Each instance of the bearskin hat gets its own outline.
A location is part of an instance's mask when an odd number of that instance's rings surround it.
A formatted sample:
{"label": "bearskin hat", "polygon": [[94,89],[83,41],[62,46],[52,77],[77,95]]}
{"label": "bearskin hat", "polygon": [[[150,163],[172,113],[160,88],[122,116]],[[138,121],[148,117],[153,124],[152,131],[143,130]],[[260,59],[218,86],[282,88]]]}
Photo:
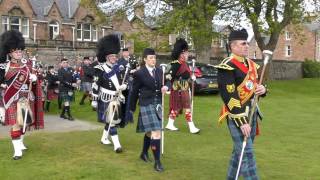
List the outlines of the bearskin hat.
{"label": "bearskin hat", "polygon": [[105,62],[106,60],[105,56],[112,54],[118,54],[120,50],[120,43],[119,39],[117,35],[112,34],[110,35],[104,36],[104,37],[100,39],[97,45],[97,57],[99,62]]}
{"label": "bearskin hat", "polygon": [[171,55],[174,60],[178,59],[181,53],[184,51],[188,50],[188,44],[184,39],[180,38],[181,39],[177,39],[175,44],[174,45],[173,52],[172,50],[172,55]]}
{"label": "bearskin hat", "polygon": [[143,58],[145,58],[149,55],[156,55],[155,50],[151,48],[145,48],[143,52]]}
{"label": "bearskin hat", "polygon": [[18,31],[14,30],[10,30],[3,33],[0,37],[0,62],[5,62],[7,57],[7,54],[11,52],[10,51],[17,49],[25,50],[25,41],[22,35],[23,34]]}
{"label": "bearskin hat", "polygon": [[229,42],[236,40],[247,40],[248,36],[248,34],[246,30],[247,29],[243,29],[239,30],[234,30],[230,32],[228,40],[229,40]]}

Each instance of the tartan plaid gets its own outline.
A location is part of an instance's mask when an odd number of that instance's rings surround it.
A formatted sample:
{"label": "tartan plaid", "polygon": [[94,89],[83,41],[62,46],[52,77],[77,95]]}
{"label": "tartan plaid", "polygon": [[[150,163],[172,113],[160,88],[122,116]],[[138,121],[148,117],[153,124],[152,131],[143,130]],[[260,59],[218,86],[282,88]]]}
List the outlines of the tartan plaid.
{"label": "tartan plaid", "polygon": [[191,106],[190,101],[190,95],[188,90],[171,90],[170,95],[170,111],[173,110],[180,113],[181,115],[180,111],[181,113],[183,109],[190,109]]}
{"label": "tartan plaid", "polygon": [[105,113],[107,109],[109,103],[106,103],[100,100],[98,100],[97,113],[98,120],[99,122],[103,122],[106,123],[106,113]]}
{"label": "tartan plaid", "polygon": [[82,82],[81,85],[81,91],[88,92],[92,91],[92,83],[88,82]]}
{"label": "tartan plaid", "polygon": [[[252,129],[250,138],[247,139],[247,143],[244,152],[241,166],[240,168],[239,177],[242,176],[247,180],[258,180],[259,178],[257,172],[256,162],[255,160],[253,146],[253,142],[256,132],[256,118],[253,118],[252,125]],[[235,124],[232,120],[228,119],[227,122],[230,133],[234,144],[228,171],[227,176],[227,180],[234,180],[236,176],[237,170],[239,163],[239,159],[241,154],[242,146],[243,141],[244,137],[240,129]]]}
{"label": "tartan plaid", "polygon": [[136,132],[148,132],[152,131],[161,130],[161,119],[158,118],[156,110],[156,105],[158,104],[150,104],[146,106],[140,106],[140,110],[138,120]]}
{"label": "tartan plaid", "polygon": [[73,90],[73,95],[71,96],[69,96],[67,91],[60,91],[59,94],[59,99],[63,102],[67,101],[70,102],[74,101],[75,99],[74,93],[75,94]]}
{"label": "tartan plaid", "polygon": [[[6,111],[5,114],[5,123],[3,124],[8,125],[14,125],[18,122],[16,121],[17,117],[17,106],[18,100],[14,101],[13,101]],[[28,97],[28,93],[26,92],[20,92],[19,95],[20,98],[24,97],[26,98]],[[34,113],[34,103],[33,101],[29,101],[32,112]]]}
{"label": "tartan plaid", "polygon": [[52,101],[50,100],[54,100],[58,98],[58,94],[54,92],[54,89],[48,89],[47,92],[47,100]]}

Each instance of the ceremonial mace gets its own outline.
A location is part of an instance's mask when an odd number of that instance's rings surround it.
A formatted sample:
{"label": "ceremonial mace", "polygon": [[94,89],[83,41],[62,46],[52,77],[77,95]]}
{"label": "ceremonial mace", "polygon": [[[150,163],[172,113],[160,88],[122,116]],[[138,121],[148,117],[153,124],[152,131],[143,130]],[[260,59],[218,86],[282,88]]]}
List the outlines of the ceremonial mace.
{"label": "ceremonial mace", "polygon": [[[193,104],[194,100],[194,85],[195,83],[193,79],[192,78],[191,91],[191,98],[190,96],[191,102],[191,117],[193,120],[193,106],[194,102]],[[193,59],[192,60],[192,77],[195,76],[195,61],[197,60]]]}
{"label": "ceremonial mace", "polygon": [[[259,81],[259,85],[261,85],[263,80],[267,64],[268,64],[268,62],[272,57],[273,52],[269,50],[264,50],[263,53],[264,57],[263,68],[260,77]],[[253,119],[253,117],[254,113],[256,109],[256,106],[258,102],[258,97],[260,96],[255,94],[251,105],[251,108],[249,116],[249,123],[250,127]],[[239,163],[235,180],[238,180],[240,169],[243,157],[245,147],[246,147],[247,142],[247,138],[245,135],[244,140],[242,146],[242,148],[240,156]]]}
{"label": "ceremonial mace", "polygon": [[[24,134],[26,130],[26,125],[27,127],[26,123],[28,114],[28,110],[26,110],[24,115],[24,119],[23,124],[22,133]],[[30,108],[30,105],[28,101],[30,100],[31,93],[32,89],[32,85],[33,81],[32,83],[30,79],[29,81],[31,82],[29,82],[28,97],[26,101],[27,105],[28,103]],[[30,74],[31,77],[31,74],[36,65],[36,60],[35,56],[31,59],[30,59],[32,62],[32,68]]]}
{"label": "ceremonial mace", "polygon": [[[164,152],[164,99],[165,93],[162,93],[162,115],[161,130],[161,153],[163,156]],[[165,70],[167,65],[165,64],[160,64],[160,65],[162,68],[162,73],[163,71],[162,78],[162,88],[165,84]]]}
{"label": "ceremonial mace", "polygon": [[[115,107],[112,112],[112,115],[110,116],[111,118],[109,122],[109,124],[106,136],[108,138],[110,130],[111,125],[113,121],[115,113]],[[123,84],[124,84],[126,77],[128,73],[130,67],[129,62],[126,66],[126,69],[125,74],[123,78],[121,86]],[[117,99],[113,98],[109,103],[109,105],[107,106],[113,105],[111,106],[115,106],[117,105],[113,102]],[[117,96],[118,99],[122,94],[122,91],[120,90],[118,94],[118,98]]]}

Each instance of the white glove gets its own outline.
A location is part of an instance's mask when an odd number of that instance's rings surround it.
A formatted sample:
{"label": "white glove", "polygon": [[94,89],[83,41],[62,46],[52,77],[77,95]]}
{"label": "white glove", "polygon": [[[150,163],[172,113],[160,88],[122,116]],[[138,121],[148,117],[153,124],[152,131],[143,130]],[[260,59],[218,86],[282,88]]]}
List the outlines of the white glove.
{"label": "white glove", "polygon": [[196,80],[196,76],[194,75],[191,76],[192,81],[195,81]]}
{"label": "white glove", "polygon": [[7,85],[5,84],[1,84],[0,87],[4,89],[8,88],[7,87]]}
{"label": "white glove", "polygon": [[72,83],[72,87],[76,88],[78,85],[76,83]]}
{"label": "white glove", "polygon": [[0,107],[0,123],[2,123],[3,124],[5,120],[5,109],[2,107]]}
{"label": "white glove", "polygon": [[97,104],[98,105],[97,101],[93,101],[92,100],[91,105],[93,108],[97,108]]}
{"label": "white glove", "polygon": [[127,85],[125,84],[123,84],[119,86],[119,90],[123,91],[123,90],[127,89]]}
{"label": "white glove", "polygon": [[31,82],[35,82],[37,80],[37,76],[34,74],[30,74],[29,79]]}

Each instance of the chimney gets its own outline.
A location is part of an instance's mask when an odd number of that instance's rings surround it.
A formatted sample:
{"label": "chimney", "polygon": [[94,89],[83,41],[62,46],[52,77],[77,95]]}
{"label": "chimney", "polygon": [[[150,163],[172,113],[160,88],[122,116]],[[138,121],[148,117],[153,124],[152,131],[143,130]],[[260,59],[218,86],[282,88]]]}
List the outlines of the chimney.
{"label": "chimney", "polygon": [[71,18],[71,11],[70,0],[68,0],[68,18]]}

